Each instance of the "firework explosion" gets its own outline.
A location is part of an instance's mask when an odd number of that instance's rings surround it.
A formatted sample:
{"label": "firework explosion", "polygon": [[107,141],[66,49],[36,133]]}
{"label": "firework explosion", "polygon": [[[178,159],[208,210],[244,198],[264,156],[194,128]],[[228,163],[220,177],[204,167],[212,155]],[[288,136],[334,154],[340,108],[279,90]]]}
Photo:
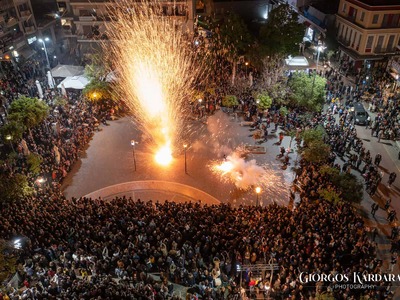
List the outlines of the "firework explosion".
{"label": "firework explosion", "polygon": [[257,187],[261,187],[261,190],[269,192],[269,196],[271,199],[281,201],[283,195],[287,189],[285,181],[280,174],[275,171],[273,167],[265,165],[261,166],[257,165],[255,160],[246,161],[237,151],[232,154],[227,156],[224,161],[215,161],[209,166],[211,170],[221,181],[233,183],[238,189],[247,190]]}
{"label": "firework explosion", "polygon": [[116,2],[110,8],[114,21],[108,25],[107,32],[112,43],[104,43],[104,52],[109,53],[109,59],[120,74],[116,87],[118,95],[127,105],[131,111],[137,124],[141,129],[146,138],[150,139],[155,150],[155,160],[162,165],[167,165],[172,159],[173,148],[182,137],[183,129],[187,132],[186,122],[189,112],[188,108],[194,94],[194,83],[198,79],[201,68],[195,65],[198,60],[191,46],[192,44],[176,18],[162,16],[161,2],[132,2],[125,0]]}

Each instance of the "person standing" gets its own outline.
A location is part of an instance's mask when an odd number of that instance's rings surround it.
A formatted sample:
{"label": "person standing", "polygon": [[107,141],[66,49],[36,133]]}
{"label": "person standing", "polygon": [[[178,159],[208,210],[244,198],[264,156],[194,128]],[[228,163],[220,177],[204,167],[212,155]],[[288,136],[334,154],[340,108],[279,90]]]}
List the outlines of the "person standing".
{"label": "person standing", "polygon": [[282,132],[280,132],[279,135],[279,145],[281,145],[284,137],[284,133]]}
{"label": "person standing", "polygon": [[376,212],[379,208],[378,204],[374,203],[371,205],[371,214],[375,219],[375,214]]}
{"label": "person standing", "polygon": [[374,163],[376,166],[380,166],[379,165],[382,159],[382,156],[379,152],[375,157]]}
{"label": "person standing", "polygon": [[394,182],[397,176],[398,175],[394,172],[391,172],[389,176],[388,185],[390,188],[391,186]]}
{"label": "person standing", "polygon": [[393,272],[394,268],[397,263],[398,256],[396,252],[394,252],[391,256],[391,258],[389,270],[391,272]]}

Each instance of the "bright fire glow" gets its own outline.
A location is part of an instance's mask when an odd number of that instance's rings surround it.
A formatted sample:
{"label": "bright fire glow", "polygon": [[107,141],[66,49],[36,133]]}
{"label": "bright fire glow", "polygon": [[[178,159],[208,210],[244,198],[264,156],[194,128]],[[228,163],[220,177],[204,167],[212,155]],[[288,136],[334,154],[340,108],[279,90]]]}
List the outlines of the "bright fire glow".
{"label": "bright fire glow", "polygon": [[196,52],[192,50],[191,34],[185,34],[185,25],[184,17],[180,20],[162,15],[164,3],[156,1],[137,1],[119,0],[109,6],[110,13],[115,21],[107,23],[107,34],[110,42],[103,42],[104,52],[113,67],[117,69],[119,75],[115,85],[118,96],[129,108],[132,113],[136,125],[140,127],[145,139],[151,142],[151,146],[156,154],[155,160],[162,165],[168,165],[172,159],[172,149],[181,145],[182,136],[189,131],[187,119],[190,114],[190,101],[194,98],[195,90],[195,84],[198,84],[201,70]]}
{"label": "bright fire glow", "polygon": [[159,164],[165,166],[169,165],[172,161],[172,152],[170,147],[168,144],[164,146],[156,153],[155,157],[155,161]]}
{"label": "bright fire glow", "polygon": [[226,161],[219,165],[214,166],[216,167],[214,168],[222,173],[222,175],[228,174],[226,173],[231,172],[234,167],[233,163],[229,161]]}

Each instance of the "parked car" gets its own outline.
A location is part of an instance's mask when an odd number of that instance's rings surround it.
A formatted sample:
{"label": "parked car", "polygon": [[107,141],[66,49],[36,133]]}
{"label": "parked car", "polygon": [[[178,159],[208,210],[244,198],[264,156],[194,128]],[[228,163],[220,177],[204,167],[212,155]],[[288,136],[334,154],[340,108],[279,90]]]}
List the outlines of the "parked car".
{"label": "parked car", "polygon": [[354,103],[354,105],[351,109],[350,107],[350,111],[353,115],[354,124],[357,125],[365,125],[369,116],[363,105],[360,103]]}

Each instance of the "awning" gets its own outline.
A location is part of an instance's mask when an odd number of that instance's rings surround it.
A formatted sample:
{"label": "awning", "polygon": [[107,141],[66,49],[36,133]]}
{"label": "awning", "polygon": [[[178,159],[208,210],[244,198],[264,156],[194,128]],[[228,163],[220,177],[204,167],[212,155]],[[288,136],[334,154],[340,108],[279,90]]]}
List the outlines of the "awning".
{"label": "awning", "polygon": [[52,76],[55,77],[70,77],[82,75],[84,74],[84,67],[80,66],[68,65],[57,65],[56,67],[52,69]]}
{"label": "awning", "polygon": [[307,69],[311,66],[310,65],[306,57],[302,56],[297,56],[295,57],[290,57],[287,59],[285,59],[285,65],[286,69],[293,70],[302,70]]}
{"label": "awning", "polygon": [[36,51],[28,47],[24,47],[17,51],[19,55],[20,56],[26,59],[28,59],[32,57],[32,56],[36,54]]}
{"label": "awning", "polygon": [[71,88],[72,89],[77,89],[81,90],[84,89],[89,82],[88,78],[82,75],[80,76],[67,77],[56,87],[61,88],[64,86],[65,89]]}

